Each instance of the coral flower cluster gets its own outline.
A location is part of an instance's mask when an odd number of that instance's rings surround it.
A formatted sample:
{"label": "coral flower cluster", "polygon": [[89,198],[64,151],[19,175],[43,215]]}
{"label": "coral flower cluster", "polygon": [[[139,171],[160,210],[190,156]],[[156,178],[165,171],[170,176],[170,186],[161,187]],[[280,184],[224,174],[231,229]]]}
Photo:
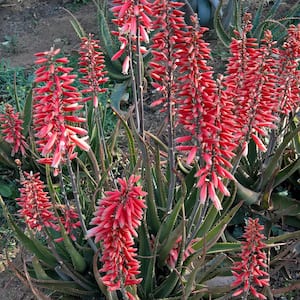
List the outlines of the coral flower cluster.
{"label": "coral flower cluster", "polygon": [[41,231],[45,227],[49,227],[59,232],[60,228],[57,224],[57,219],[53,211],[53,207],[48,195],[48,194],[45,190],[45,185],[40,179],[39,173],[36,174],[24,172],[25,179],[22,182],[22,188],[20,188],[20,197],[16,199],[18,204],[21,208],[19,211],[19,215],[24,219],[29,228],[34,229]]}
{"label": "coral flower cluster", "polygon": [[100,49],[99,41],[94,39],[92,34],[89,34],[88,37],[83,37],[82,40],[79,53],[80,57],[79,65],[82,67],[78,70],[84,75],[79,81],[87,87],[83,90],[80,91],[84,94],[89,95],[82,100],[85,102],[91,100],[93,101],[93,106],[98,108],[98,94],[106,91],[107,90],[101,86],[109,79],[104,75],[107,73],[104,69],[104,58],[103,54]]}
{"label": "coral flower cluster", "polygon": [[[166,260],[166,262],[171,269],[174,269],[176,266],[177,261],[180,254],[182,241],[182,236],[179,236],[177,239]],[[189,245],[185,250],[183,254],[183,261],[195,252],[191,245]],[[192,241],[193,242],[196,240]]]}
{"label": "coral flower cluster", "polygon": [[11,144],[12,146],[11,156],[13,156],[20,151],[22,155],[25,155],[26,147],[27,149],[28,145],[25,140],[25,138],[22,133],[23,127],[23,121],[20,117],[18,112],[14,112],[13,108],[10,104],[6,104],[4,113],[0,114],[1,129],[4,139],[7,143]]}
{"label": "coral flower cluster", "polygon": [[137,184],[140,178],[139,176],[132,175],[128,180],[119,178],[118,181],[121,188],[112,191],[108,191],[103,199],[100,199],[94,217],[91,222],[92,227],[88,232],[88,237],[95,237],[95,242],[101,241],[102,249],[101,261],[103,265],[100,271],[106,273],[102,278],[104,284],[108,286],[110,290],[114,290],[119,289],[125,286],[138,284],[142,279],[135,278],[139,273],[139,263],[136,257],[136,250],[134,246],[134,237],[137,237],[136,229],[140,226],[145,206],[143,197],[147,194]]}
{"label": "coral flower cluster", "polygon": [[[135,1],[131,0],[113,0],[113,4],[112,11],[115,17],[116,18],[112,21],[118,26],[119,32],[111,32],[117,36],[121,44],[119,51],[113,55],[112,60],[116,60],[122,56],[126,51],[128,45],[130,45],[130,49],[136,50],[137,49],[133,42],[138,41],[138,43],[142,42],[149,43],[149,37],[148,33],[152,28],[152,21],[150,17],[153,13],[151,9],[152,4],[145,0],[139,0]],[[130,56],[127,54],[123,62],[122,74],[128,74]],[[146,50],[140,46],[139,51],[144,52],[144,54]]]}
{"label": "coral flower cluster", "polygon": [[[31,173],[24,172],[24,177],[21,182],[22,186],[19,190],[20,192],[20,197],[15,200],[21,208],[18,212],[20,217],[23,218],[28,227],[35,230],[40,231],[44,228],[50,228],[58,232],[61,231],[58,218],[54,212],[53,204],[51,202],[47,191],[45,191],[45,184],[41,181],[39,173]],[[69,236],[73,241],[77,240],[73,232],[81,226],[78,217],[78,213],[69,205],[59,205],[56,209],[60,211],[60,222]],[[55,240],[57,242],[61,242],[63,239],[62,237]]]}
{"label": "coral flower cluster", "polygon": [[[76,237],[74,233],[77,229],[81,228],[81,225],[78,214],[74,208],[70,204],[66,205],[60,205],[57,207],[60,212],[60,221],[65,230],[66,234],[74,241],[76,241]],[[62,237],[55,240],[56,242],[60,242],[63,241],[63,237]]]}
{"label": "coral flower cluster", "polygon": [[[178,145],[177,149],[184,152],[188,152],[187,161],[189,164],[197,157],[199,157],[199,170],[195,175],[198,179],[197,186],[200,191],[200,202],[204,204],[209,197],[218,210],[223,209],[217,194],[218,189],[223,194],[228,196],[229,192],[221,179],[227,178],[234,179],[228,170],[232,167],[229,161],[235,155],[232,151],[237,145],[232,143],[234,123],[232,119],[232,106],[222,91],[222,78],[220,77],[217,82],[213,78],[213,74],[212,69],[207,62],[210,57],[210,50],[207,43],[203,41],[204,28],[200,27],[196,18],[192,18],[194,26],[189,28],[186,34],[186,42],[188,47],[188,51],[182,51],[181,58],[178,63],[179,67],[179,73],[182,74],[178,79],[179,83],[178,104],[178,122],[183,125],[186,130],[187,135],[179,137],[177,140]],[[183,145],[183,143],[188,143],[188,145]]]}
{"label": "coral flower cluster", "polygon": [[241,242],[242,244],[242,251],[240,255],[241,261],[236,262],[232,268],[232,272],[235,278],[235,280],[232,285],[234,287],[239,287],[239,289],[234,292],[233,296],[238,296],[251,294],[258,299],[267,299],[265,296],[257,291],[256,287],[264,287],[269,285],[269,273],[263,270],[269,266],[266,263],[266,254],[262,250],[266,246],[263,240],[265,237],[261,232],[264,228],[264,226],[260,225],[258,219],[253,219],[249,218],[243,236],[245,240]]}
{"label": "coral flower cluster", "polygon": [[300,46],[300,23],[298,26],[292,25],[288,28],[288,36],[284,44],[282,49],[279,54],[280,61],[278,69],[279,77],[278,87],[277,92],[277,96],[280,103],[279,107],[278,112],[287,115],[292,112],[299,108],[300,101],[299,97],[300,89],[300,72],[299,68]]}
{"label": "coral flower cluster", "polygon": [[232,56],[229,61],[225,83],[226,89],[226,94],[231,100],[234,105],[234,111],[236,116],[235,139],[241,143],[252,138],[261,151],[266,151],[266,148],[260,137],[266,137],[268,128],[274,129],[278,120],[276,116],[276,112],[278,108],[278,99],[273,95],[276,95],[277,78],[276,73],[277,62],[275,58],[278,53],[272,40],[272,35],[270,31],[266,31],[265,37],[261,42],[261,46],[258,48],[258,43],[256,38],[250,38],[246,36],[252,28],[250,14],[245,14],[243,31],[240,33],[236,31],[236,38],[232,40],[230,48]]}
{"label": "coral flower cluster", "polygon": [[282,49],[276,48],[276,44],[272,39],[271,31],[267,30],[259,46],[257,39],[248,37],[252,27],[250,14],[245,14],[241,31],[236,31],[230,46],[231,56],[228,63],[225,76],[220,76],[215,80],[213,76],[213,69],[207,64],[210,57],[210,50],[202,38],[206,29],[199,26],[197,18],[191,17],[191,26],[184,25],[182,14],[177,8],[182,4],[171,1],[154,1],[153,8],[156,19],[153,23],[153,28],[157,30],[153,37],[152,52],[153,58],[149,64],[151,68],[150,75],[154,81],[152,85],[160,94],[160,98],[152,102],[153,106],[162,105],[164,110],[168,110],[168,117],[175,116],[176,122],[184,127],[186,133],[176,139],[177,145],[177,150],[186,154],[187,164],[197,161],[199,168],[195,175],[198,179],[197,186],[199,188],[200,202],[205,203],[209,198],[218,210],[223,209],[218,195],[229,196],[229,191],[224,183],[224,179],[235,180],[231,172],[233,159],[239,146],[246,151],[248,142],[251,138],[262,152],[267,150],[264,142],[270,131],[276,129],[280,114],[294,112],[299,104],[299,84],[300,80],[298,67],[300,26],[289,26],[287,40]]}
{"label": "coral flower cluster", "polygon": [[35,71],[37,87],[34,89],[33,106],[33,124],[37,145],[37,149],[43,157],[38,162],[51,165],[53,168],[58,169],[59,165],[68,159],[71,160],[76,157],[75,148],[77,146],[83,150],[88,151],[90,147],[86,141],[87,137],[87,131],[77,125],[86,121],[85,118],[79,116],[78,113],[84,105],[81,104],[81,96],[76,87],[72,85],[76,76],[71,74],[72,68],[63,66],[69,62],[67,58],[58,56],[60,49],[52,49],[48,51],[35,54],[37,58],[35,63],[40,67]]}
{"label": "coral flower cluster", "polygon": [[153,12],[156,17],[153,22],[153,29],[156,31],[152,38],[151,51],[153,57],[149,64],[150,68],[150,75],[154,81],[152,83],[153,87],[163,95],[152,103],[152,106],[161,105],[165,106],[164,110],[169,106],[173,110],[172,114],[175,115],[175,101],[176,93],[178,90],[178,81],[175,80],[175,75],[177,68],[177,62],[179,58],[179,53],[183,52],[184,47],[186,47],[184,30],[186,26],[184,19],[184,13],[180,9],[183,5],[183,3],[176,2],[166,0],[168,1],[155,1],[153,5]]}

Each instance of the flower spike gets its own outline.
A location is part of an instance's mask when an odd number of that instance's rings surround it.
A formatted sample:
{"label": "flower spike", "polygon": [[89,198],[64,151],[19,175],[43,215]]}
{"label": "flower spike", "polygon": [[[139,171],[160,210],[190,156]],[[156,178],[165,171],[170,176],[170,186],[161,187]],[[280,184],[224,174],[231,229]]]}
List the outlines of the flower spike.
{"label": "flower spike", "polygon": [[85,75],[79,81],[86,86],[86,89],[82,90],[82,94],[88,94],[89,96],[83,99],[84,102],[89,100],[93,100],[93,106],[98,108],[98,94],[106,91],[106,88],[101,87],[104,83],[108,81],[108,77],[104,77],[107,72],[104,69],[104,58],[103,54],[100,50],[99,41],[93,39],[93,35],[91,34],[87,37],[83,37],[82,40],[79,53],[81,55],[79,65],[82,67],[78,70]]}
{"label": "flower spike", "polygon": [[12,146],[11,156],[13,156],[20,151],[22,155],[25,155],[25,149],[28,148],[28,144],[26,143],[24,135],[22,134],[23,126],[22,128],[23,122],[23,120],[19,118],[19,113],[14,111],[13,107],[9,104],[5,104],[5,112],[1,114],[0,113],[1,131],[4,136],[4,140],[8,143],[12,145],[13,147]]}
{"label": "flower spike", "polygon": [[266,245],[262,240],[266,238],[261,232],[264,228],[264,226],[260,225],[258,219],[253,219],[249,218],[243,236],[246,240],[242,242],[242,251],[240,255],[241,261],[235,262],[232,268],[232,272],[235,278],[235,280],[232,284],[233,287],[239,287],[239,289],[234,292],[233,296],[247,295],[250,293],[258,299],[267,299],[264,295],[260,293],[256,290],[256,286],[260,287],[269,286],[269,273],[261,269],[263,268],[267,268],[266,259],[267,259],[266,254],[262,250]]}
{"label": "flower spike", "polygon": [[67,158],[71,160],[77,155],[74,151],[76,146],[87,152],[90,147],[87,142],[87,131],[73,124],[82,123],[86,121],[76,113],[84,106],[80,105],[81,100],[81,96],[76,87],[72,85],[76,76],[71,74],[72,69],[63,65],[68,62],[68,58],[61,58],[57,57],[61,49],[50,49],[52,50],[36,54],[37,58],[36,63],[41,66],[35,71],[36,77],[35,81],[39,85],[34,89],[33,102],[33,125],[37,142],[37,149],[44,158],[39,159],[39,163],[50,164],[53,168],[57,170],[60,164],[66,161]]}
{"label": "flower spike", "polygon": [[25,179],[21,182],[23,187],[19,189],[21,195],[16,200],[21,209],[18,211],[20,216],[24,219],[29,228],[34,229],[41,231],[43,227],[47,227],[59,231],[60,227],[56,223],[57,219],[52,209],[52,205],[47,192],[44,191],[45,187],[44,183],[40,179],[40,174],[36,172],[36,174],[24,172]]}
{"label": "flower spike", "polygon": [[106,192],[106,196],[102,199],[100,199],[95,213],[95,217],[91,220],[91,225],[95,225],[88,232],[88,238],[95,236],[95,243],[100,241],[103,249],[101,259],[103,266],[100,271],[106,273],[102,278],[105,285],[111,290],[117,290],[130,285],[134,285],[140,283],[142,279],[137,279],[136,276],[140,273],[139,268],[139,263],[137,259],[136,249],[134,246],[134,238],[138,235],[136,230],[141,223],[145,202],[143,198],[146,194],[137,183],[141,177],[133,175],[128,179],[118,179],[120,189]]}

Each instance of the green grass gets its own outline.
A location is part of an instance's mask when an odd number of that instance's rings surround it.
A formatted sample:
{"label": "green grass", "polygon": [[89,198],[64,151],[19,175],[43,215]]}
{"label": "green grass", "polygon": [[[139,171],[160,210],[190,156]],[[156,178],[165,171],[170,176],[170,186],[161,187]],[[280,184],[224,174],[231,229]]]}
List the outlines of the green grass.
{"label": "green grass", "polygon": [[24,104],[26,96],[31,88],[33,80],[33,72],[27,72],[24,68],[16,67],[11,67],[7,61],[2,60],[0,63],[0,111],[3,111],[3,107],[7,102],[13,106],[18,108],[23,109]]}

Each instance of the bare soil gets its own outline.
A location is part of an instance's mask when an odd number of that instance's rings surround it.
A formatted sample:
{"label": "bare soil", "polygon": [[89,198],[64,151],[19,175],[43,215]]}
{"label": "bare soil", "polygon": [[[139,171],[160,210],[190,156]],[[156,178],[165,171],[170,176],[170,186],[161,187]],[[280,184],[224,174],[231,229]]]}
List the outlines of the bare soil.
{"label": "bare soil", "polygon": [[49,0],[0,0],[0,18],[1,22],[0,31],[0,58],[9,60],[11,66],[26,67],[31,66],[34,62],[34,53],[48,50],[53,46],[60,48],[67,54],[78,48],[80,41],[70,22],[72,18],[70,14],[65,10],[66,8],[71,11],[81,24],[86,32],[97,32],[97,19],[95,6],[92,1],[81,5],[72,3],[76,1]]}

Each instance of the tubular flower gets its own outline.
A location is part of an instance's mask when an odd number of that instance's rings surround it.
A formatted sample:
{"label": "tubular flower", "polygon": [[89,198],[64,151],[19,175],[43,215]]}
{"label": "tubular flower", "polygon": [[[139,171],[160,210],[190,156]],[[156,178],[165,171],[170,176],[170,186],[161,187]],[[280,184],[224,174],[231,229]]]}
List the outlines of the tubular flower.
{"label": "tubular flower", "polygon": [[184,21],[184,13],[178,9],[185,4],[168,0],[156,0],[153,4],[153,13],[156,17],[153,23],[153,28],[157,31],[152,38],[151,52],[153,57],[149,65],[151,69],[150,71],[150,75],[154,81],[152,84],[155,89],[161,94],[160,98],[152,103],[151,106],[163,105],[164,110],[168,107],[172,116],[175,114],[175,96],[178,89],[178,80],[175,80],[175,73],[177,69],[178,54],[186,48],[185,37],[185,31],[186,25]]}
{"label": "tubular flower", "polygon": [[107,72],[104,71],[104,56],[100,50],[99,41],[93,39],[93,35],[91,34],[87,37],[83,37],[82,40],[79,53],[80,55],[80,60],[79,65],[82,67],[78,70],[85,76],[79,80],[87,88],[81,91],[84,94],[88,94],[89,96],[84,98],[83,101],[93,100],[94,107],[98,107],[98,94],[106,91],[106,89],[101,87],[106,81],[107,83],[108,78],[104,77]]}
{"label": "tubular flower", "polygon": [[[236,292],[234,292],[233,296],[240,296],[241,294],[248,295],[250,291],[250,293],[255,297],[259,299],[267,299],[264,295],[260,293],[256,290],[255,286],[262,287],[269,285],[269,274],[261,269],[263,268],[267,268],[266,259],[266,254],[262,250],[266,245],[261,241],[266,237],[260,232],[265,228],[259,224],[259,220],[249,218],[243,236],[246,240],[242,242],[242,251],[240,255],[242,261],[235,262],[232,268],[232,272],[235,278],[235,280],[232,284],[233,287],[240,287]],[[242,287],[239,286],[243,285]]]}
{"label": "tubular flower", "polygon": [[245,14],[244,21],[244,25],[242,33],[236,32],[237,38],[232,40],[231,46],[230,46],[232,57],[229,61],[227,68],[227,75],[225,81],[227,98],[231,98],[234,105],[234,114],[236,117],[235,140],[242,144],[252,138],[258,148],[262,151],[266,151],[266,148],[259,136],[263,137],[267,135],[267,129],[272,129],[276,128],[277,117],[275,115],[278,109],[278,100],[276,96],[277,78],[277,61],[275,58],[278,54],[278,49],[274,48],[271,31],[266,31],[264,40],[262,40],[262,44],[259,48],[255,38],[248,38],[247,33],[252,29],[251,14]]}
{"label": "tubular flower", "polygon": [[88,237],[94,236],[96,243],[101,241],[103,250],[101,258],[103,266],[99,271],[107,273],[102,278],[104,284],[111,290],[116,290],[129,285],[134,285],[140,283],[142,279],[137,279],[136,276],[140,273],[139,268],[139,263],[136,258],[136,248],[134,248],[134,241],[133,237],[137,237],[136,230],[140,224],[145,206],[144,199],[142,199],[146,194],[140,186],[136,186],[141,176],[132,175],[128,180],[124,179],[118,179],[120,189],[106,192],[105,198],[99,200],[94,217],[90,224],[95,226],[88,231]]}
{"label": "tubular flower", "polygon": [[280,53],[279,79],[278,86],[278,97],[280,102],[279,109],[279,113],[288,114],[295,111],[299,106],[300,100],[299,96],[300,92],[300,72],[298,68],[299,67],[300,47],[300,24],[297,26],[291,25],[288,30],[288,37]]}
{"label": "tubular flower", "polygon": [[[171,250],[168,256],[166,261],[168,265],[171,269],[174,269],[175,267],[180,253],[182,241],[182,236],[180,236],[176,241],[174,246]],[[185,250],[183,254],[183,261],[188,257],[195,252],[191,245],[189,245]],[[192,243],[196,241],[197,240],[193,240]]]}
{"label": "tubular flower", "polygon": [[[153,13],[150,7],[153,5],[146,0],[113,0],[113,4],[112,11],[116,19],[112,21],[118,26],[119,32],[111,32],[117,36],[121,44],[120,49],[112,58],[112,60],[116,60],[122,56],[125,51],[128,44],[131,44],[131,41],[136,41],[138,38],[140,43],[141,42],[149,43],[149,38],[148,34],[152,28],[152,22],[150,17]],[[126,66],[128,63],[129,57],[126,57],[123,64],[123,72],[127,70]],[[139,49],[143,52],[143,47]],[[136,48],[132,45],[134,50]]]}
{"label": "tubular flower", "polygon": [[[224,178],[234,179],[227,169],[232,167],[229,161],[234,155],[232,151],[237,145],[233,142],[233,129],[235,125],[232,119],[232,104],[228,99],[224,93],[222,84],[222,78],[219,78],[218,85],[213,79],[212,68],[206,64],[210,57],[210,51],[207,43],[203,42],[203,34],[207,29],[199,27],[197,18],[193,17],[191,21],[195,24],[187,30],[186,45],[185,49],[181,51],[178,63],[179,67],[179,73],[182,74],[178,79],[179,83],[179,90],[177,100],[178,111],[177,111],[178,123],[182,124],[188,135],[176,139],[178,144],[177,148],[179,151],[188,152],[187,162],[191,163],[195,157],[199,157],[199,163],[200,169],[195,175],[198,179],[197,186],[200,191],[200,200],[203,204],[209,197],[218,210],[222,209],[221,204],[216,192],[218,190],[228,197],[229,192],[221,180]],[[189,145],[182,145],[188,141]]]}
{"label": "tubular flower", "polygon": [[23,127],[22,128],[23,122],[22,118],[21,120],[18,112],[14,112],[14,110],[12,106],[8,104],[6,104],[5,108],[5,112],[2,114],[0,114],[1,129],[3,136],[4,134],[4,140],[8,143],[12,145],[11,157],[12,156],[13,156],[20,151],[22,155],[25,155],[25,150],[28,146],[22,133]]}
{"label": "tubular flower", "polygon": [[[71,68],[62,65],[68,63],[68,58],[57,58],[61,49],[52,49],[49,51],[36,54],[37,58],[35,63],[40,66],[35,73],[36,76],[35,81],[39,86],[34,89],[33,106],[33,124],[38,147],[36,148],[45,158],[39,159],[39,163],[50,164],[53,168],[57,169],[60,163],[64,162],[67,158],[71,160],[77,156],[74,151],[76,145],[83,150],[88,151],[90,147],[85,140],[87,139],[87,131],[73,124],[85,122],[85,119],[74,114],[84,106],[79,104],[81,97],[76,88],[72,84],[76,76],[70,74]],[[81,138],[77,136],[85,136]]]}
{"label": "tubular flower", "polygon": [[[76,236],[73,234],[76,229],[81,227],[81,224],[79,220],[79,216],[78,214],[72,206],[66,205],[60,205],[58,208],[61,213],[60,220],[66,232],[70,237],[73,241],[76,241]],[[59,242],[63,241],[63,238],[59,238],[54,241]]]}
{"label": "tubular flower", "polygon": [[15,199],[21,208],[18,212],[21,217],[24,218],[26,224],[32,229],[37,229],[37,231],[41,231],[43,227],[48,227],[58,231],[60,230],[59,226],[55,224],[57,219],[52,210],[52,205],[49,199],[48,193],[44,191],[45,187],[44,183],[40,179],[39,173],[36,174],[24,172],[25,178],[21,183],[23,187],[19,189],[20,193],[20,198]]}

